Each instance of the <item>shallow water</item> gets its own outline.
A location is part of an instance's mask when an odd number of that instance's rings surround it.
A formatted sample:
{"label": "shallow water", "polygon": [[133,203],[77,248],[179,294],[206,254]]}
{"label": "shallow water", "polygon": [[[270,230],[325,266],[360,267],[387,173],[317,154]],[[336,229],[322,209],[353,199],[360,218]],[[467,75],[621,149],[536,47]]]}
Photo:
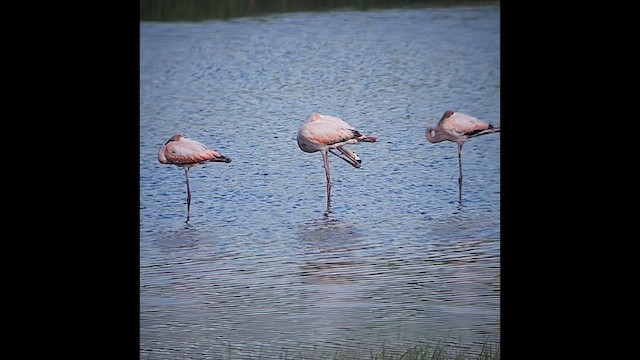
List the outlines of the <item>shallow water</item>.
{"label": "shallow water", "polygon": [[[383,347],[403,352],[417,343],[442,341],[478,352],[485,340],[500,342],[500,133],[476,138],[464,145],[462,156],[464,176],[462,202],[458,200],[458,161],[455,143],[429,144],[424,136],[426,125],[435,124],[446,109],[455,109],[500,125],[500,5],[485,6],[287,14],[197,23],[140,23],[140,357],[146,359],[331,358],[340,351],[368,358]],[[363,160],[359,170],[332,155],[332,213],[325,215],[325,177],[321,154],[301,152],[296,143],[297,129],[315,111],[339,117],[380,141],[350,146]],[[186,187],[183,169],[157,162],[157,150],[176,132],[202,142],[234,160],[230,164],[214,163],[190,169],[191,219],[186,223]]]}

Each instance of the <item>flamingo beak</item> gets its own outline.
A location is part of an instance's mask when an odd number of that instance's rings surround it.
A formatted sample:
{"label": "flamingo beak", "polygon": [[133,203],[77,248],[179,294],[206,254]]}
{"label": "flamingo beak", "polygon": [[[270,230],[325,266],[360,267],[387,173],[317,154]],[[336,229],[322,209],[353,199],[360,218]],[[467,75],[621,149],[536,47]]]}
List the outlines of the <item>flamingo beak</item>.
{"label": "flamingo beak", "polygon": [[223,157],[216,158],[210,161],[216,162],[220,162],[229,163],[232,161],[231,158],[222,156]]}

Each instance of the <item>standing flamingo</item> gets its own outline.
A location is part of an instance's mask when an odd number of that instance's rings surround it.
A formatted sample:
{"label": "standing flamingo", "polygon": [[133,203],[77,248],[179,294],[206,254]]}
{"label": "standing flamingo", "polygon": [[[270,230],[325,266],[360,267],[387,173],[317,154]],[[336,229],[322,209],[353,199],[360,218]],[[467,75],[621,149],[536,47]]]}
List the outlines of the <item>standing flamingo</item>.
{"label": "standing flamingo", "polygon": [[[318,113],[313,113],[301,126],[297,135],[297,142],[300,149],[305,152],[310,153],[321,151],[323,159],[326,177],[326,182],[327,202],[326,213],[330,213],[331,197],[331,177],[328,154],[330,152],[357,168],[361,167],[361,160],[356,153],[344,146],[348,144],[356,144],[360,142],[376,142],[377,138],[364,135],[340,118],[335,117]],[[340,153],[334,151],[336,148]]]}
{"label": "standing flamingo", "polygon": [[184,168],[187,190],[187,223],[190,218],[190,205],[191,197],[189,185],[188,171],[192,167],[209,162],[219,162],[230,163],[231,159],[222,155],[218,152],[211,149],[199,142],[185,137],[177,133],[169,139],[160,149],[158,153],[158,159],[161,164],[171,164]]}
{"label": "standing flamingo", "polygon": [[437,143],[445,140],[455,142],[457,145],[459,165],[459,199],[461,202],[462,176],[461,151],[463,145],[468,139],[479,136],[493,133],[500,132],[500,126],[495,126],[487,122],[465,114],[451,110],[446,110],[435,128],[431,126],[427,127],[425,135],[428,141],[432,143]]}

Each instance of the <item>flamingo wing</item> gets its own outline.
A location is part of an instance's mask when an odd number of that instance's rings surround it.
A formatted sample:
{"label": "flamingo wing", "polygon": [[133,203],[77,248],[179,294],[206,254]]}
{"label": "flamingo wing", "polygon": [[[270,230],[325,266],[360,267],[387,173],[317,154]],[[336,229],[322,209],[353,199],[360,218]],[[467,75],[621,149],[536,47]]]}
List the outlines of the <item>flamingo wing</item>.
{"label": "flamingo wing", "polygon": [[182,137],[176,141],[168,141],[161,149],[159,153],[159,161],[162,163],[167,163],[179,165],[188,164],[196,164],[208,161],[226,161],[227,159],[218,152],[210,149],[200,142]]}
{"label": "flamingo wing", "polygon": [[460,135],[471,135],[488,129],[490,125],[487,121],[480,120],[472,116],[458,112],[454,112],[447,117],[443,117],[441,120],[441,125],[444,130],[453,133]]}
{"label": "flamingo wing", "polygon": [[310,142],[322,146],[328,146],[333,148],[347,144],[352,144],[361,141],[375,141],[374,139],[366,136],[361,133],[348,123],[339,118],[331,116],[315,113],[310,116],[308,121],[302,127],[299,134]]}

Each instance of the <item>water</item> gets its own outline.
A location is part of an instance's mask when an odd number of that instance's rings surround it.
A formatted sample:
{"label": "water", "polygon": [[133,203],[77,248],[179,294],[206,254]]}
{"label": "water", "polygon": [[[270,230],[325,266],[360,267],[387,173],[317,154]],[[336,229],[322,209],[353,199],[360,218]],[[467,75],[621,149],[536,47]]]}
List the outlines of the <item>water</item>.
{"label": "water", "polygon": [[[464,176],[462,202],[458,200],[458,158],[454,143],[428,144],[424,134],[427,124],[435,124],[446,109],[455,109],[500,125],[500,5],[365,11],[305,12],[196,23],[140,23],[140,358],[156,359],[332,358],[338,353],[367,358],[383,348],[401,353],[420,342],[454,344],[474,354],[486,340],[500,343],[500,133],[472,139],[464,146],[462,156]],[[315,111],[342,118],[366,134],[380,137],[378,142],[350,146],[364,160],[359,170],[332,155],[332,213],[325,215],[325,177],[321,153],[305,154],[296,145],[297,128]],[[191,220],[186,224],[186,185],[182,169],[157,162],[157,150],[176,132],[202,142],[234,160],[230,164],[212,163],[190,170]]]}

